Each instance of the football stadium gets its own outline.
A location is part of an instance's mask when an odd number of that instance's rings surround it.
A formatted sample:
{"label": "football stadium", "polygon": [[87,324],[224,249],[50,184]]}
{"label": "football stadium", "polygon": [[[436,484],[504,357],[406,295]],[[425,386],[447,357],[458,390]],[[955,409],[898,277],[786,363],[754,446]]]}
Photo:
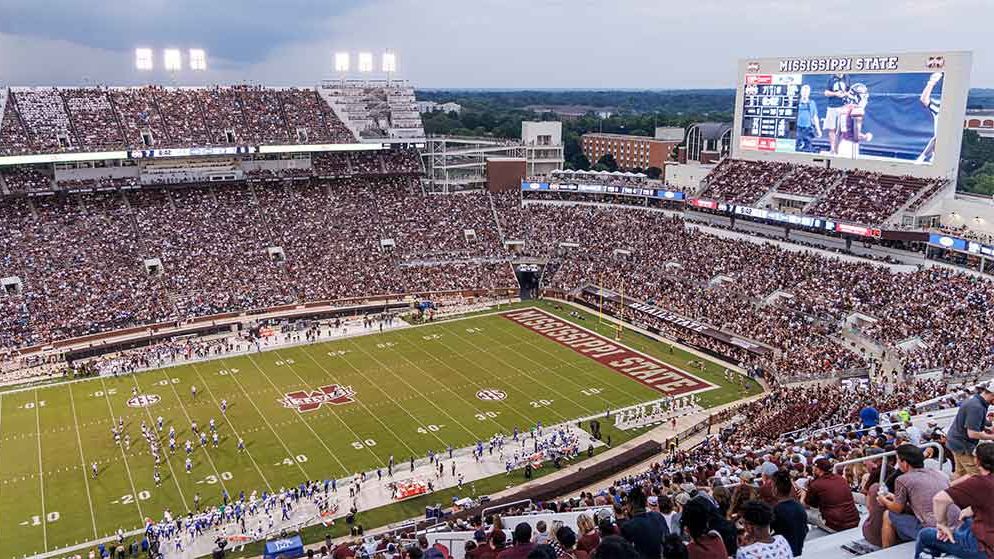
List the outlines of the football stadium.
{"label": "football stadium", "polygon": [[[984,131],[983,117],[971,114],[973,53],[958,50],[741,59],[724,81],[734,99],[727,122],[698,121],[643,134],[588,131],[571,141],[578,120],[611,117],[586,108],[542,108],[520,124],[520,137],[436,133],[437,111],[458,114],[401,72],[395,51],[334,52],[312,82],[295,86],[229,82],[185,86],[182,78],[208,70],[205,49],[128,48],[133,61],[118,84],[0,83],[0,559],[73,558],[582,558],[994,557],[994,282],[994,210],[990,195],[966,194],[959,182],[964,128]],[[584,166],[567,153],[582,147]]]}

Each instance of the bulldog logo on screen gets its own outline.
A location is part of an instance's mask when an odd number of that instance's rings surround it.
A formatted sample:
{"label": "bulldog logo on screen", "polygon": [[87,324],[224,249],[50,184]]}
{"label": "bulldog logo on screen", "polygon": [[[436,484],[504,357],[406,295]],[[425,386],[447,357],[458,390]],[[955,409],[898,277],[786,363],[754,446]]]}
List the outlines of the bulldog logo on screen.
{"label": "bulldog logo on screen", "polygon": [[345,387],[336,384],[321,387],[314,391],[298,391],[285,394],[281,402],[285,408],[295,409],[299,412],[307,412],[315,410],[325,404],[334,405],[340,405],[354,402],[355,392],[351,386]]}

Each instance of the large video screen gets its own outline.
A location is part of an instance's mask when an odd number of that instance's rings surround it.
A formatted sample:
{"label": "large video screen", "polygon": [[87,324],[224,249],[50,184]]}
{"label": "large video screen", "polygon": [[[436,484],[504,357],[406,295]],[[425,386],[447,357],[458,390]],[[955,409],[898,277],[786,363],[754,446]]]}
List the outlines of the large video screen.
{"label": "large video screen", "polygon": [[740,149],[784,153],[806,153],[819,156],[869,160],[893,160],[926,165],[932,163],[935,150],[944,74],[940,72],[898,72],[892,73],[852,73],[808,74],[802,73],[746,74],[743,85],[742,127],[740,141]]}

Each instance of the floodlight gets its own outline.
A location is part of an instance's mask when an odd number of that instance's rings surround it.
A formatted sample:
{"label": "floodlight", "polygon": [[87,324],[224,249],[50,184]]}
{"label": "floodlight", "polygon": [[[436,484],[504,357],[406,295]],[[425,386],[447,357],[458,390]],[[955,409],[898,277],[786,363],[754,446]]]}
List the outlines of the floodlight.
{"label": "floodlight", "polygon": [[163,67],[168,72],[174,72],[182,70],[182,63],[181,54],[179,49],[165,49],[163,52]]}
{"label": "floodlight", "polygon": [[373,72],[373,58],[372,53],[366,52],[360,52],[358,55],[358,71],[364,73]]}
{"label": "floodlight", "polygon": [[344,73],[349,71],[350,61],[350,56],[348,52],[336,52],[334,55],[334,67],[336,72]]}
{"label": "floodlight", "polygon": [[198,71],[206,71],[207,67],[206,54],[203,49],[195,48],[193,49],[189,49],[189,65],[191,70]]}
{"label": "floodlight", "polygon": [[385,73],[392,73],[396,72],[396,55],[391,52],[384,52],[382,56],[382,71]]}
{"label": "floodlight", "polygon": [[149,71],[153,69],[153,54],[152,49],[146,48],[135,48],[135,65],[136,69],[144,71]]}

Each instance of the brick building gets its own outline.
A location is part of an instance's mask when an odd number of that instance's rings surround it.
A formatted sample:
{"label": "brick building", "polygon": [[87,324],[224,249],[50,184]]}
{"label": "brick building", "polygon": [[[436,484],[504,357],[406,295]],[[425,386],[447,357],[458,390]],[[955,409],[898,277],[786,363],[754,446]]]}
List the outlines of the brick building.
{"label": "brick building", "polygon": [[581,146],[584,154],[593,166],[603,156],[608,153],[612,154],[621,170],[640,169],[644,170],[650,167],[664,168],[665,162],[669,160],[674,148],[681,142],[673,140],[659,140],[649,137],[604,133],[587,133],[581,137]]}

